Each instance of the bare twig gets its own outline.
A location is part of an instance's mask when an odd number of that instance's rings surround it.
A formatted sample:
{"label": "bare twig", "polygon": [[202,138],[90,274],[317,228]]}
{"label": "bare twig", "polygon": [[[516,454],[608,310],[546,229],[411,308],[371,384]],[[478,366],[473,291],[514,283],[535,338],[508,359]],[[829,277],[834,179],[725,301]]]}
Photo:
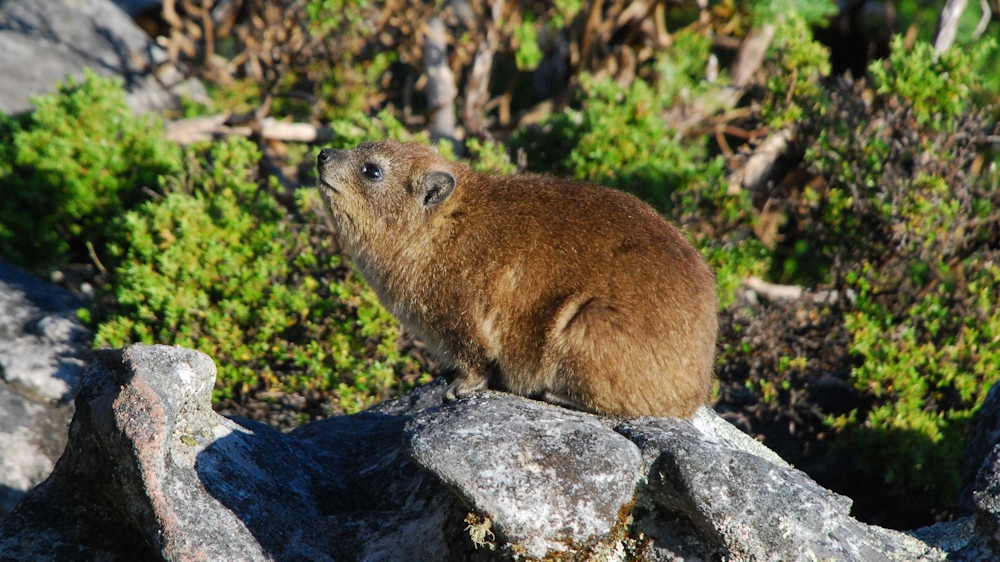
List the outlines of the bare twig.
{"label": "bare twig", "polygon": [[763,280],[755,276],[751,276],[745,281],[745,285],[750,289],[770,300],[797,300],[801,298],[805,291],[803,287],[799,286],[774,284]]}
{"label": "bare twig", "polygon": [[298,142],[319,143],[328,141],[333,138],[333,131],[328,127],[319,127],[306,123],[293,123],[281,121],[271,118],[267,118],[262,121],[261,135],[264,140],[278,140],[288,142]]}
{"label": "bare twig", "polygon": [[973,39],[978,40],[985,31],[992,17],[992,12],[988,0],[980,0],[981,13],[981,17],[973,33]]}
{"label": "bare twig", "polygon": [[87,250],[90,257],[97,268],[103,273],[107,273],[107,270],[98,257],[95,250],[94,246],[91,241],[88,240],[86,243]]}
{"label": "bare twig", "polygon": [[428,126],[429,131],[434,139],[456,139],[455,99],[458,94],[454,75],[447,63],[447,36],[444,24],[441,18],[436,15],[428,21],[424,31],[423,61],[425,73],[428,77],[426,88],[431,117]]}
{"label": "bare twig", "polygon": [[[744,285],[758,295],[772,301],[798,300],[810,296],[812,301],[818,303],[834,303],[841,299],[839,291],[824,290],[811,293],[801,286],[776,284],[765,281],[755,276],[751,276],[745,281]],[[845,295],[849,301],[853,301],[856,295],[852,291],[848,290]]]}
{"label": "bare twig", "polygon": [[759,31],[751,32],[741,44],[730,71],[731,83],[735,88],[742,88],[746,86],[763,61],[769,46],[773,40],[776,30],[774,24],[766,24]]}
{"label": "bare twig", "polygon": [[494,55],[498,47],[499,37],[498,28],[504,4],[504,0],[494,0],[491,11],[490,19],[485,22],[485,38],[480,42],[474,57],[466,88],[465,101],[463,109],[463,121],[468,135],[480,135],[487,127],[485,109],[489,99],[489,81],[493,65]]}
{"label": "bare twig", "polygon": [[206,61],[212,61],[212,56],[215,52],[215,44],[216,38],[214,21],[211,12],[213,8],[214,0],[204,0],[201,8],[202,12],[202,23],[205,46],[204,55]]}
{"label": "bare twig", "polygon": [[257,129],[262,140],[272,140],[290,142],[322,143],[333,139],[333,131],[328,127],[320,127],[307,123],[292,123],[269,118],[247,121],[234,118],[229,114],[184,119],[166,124],[166,139],[181,144],[188,144],[199,141],[212,139],[213,137],[233,135],[250,137]]}
{"label": "bare twig", "polygon": [[546,100],[539,103],[533,107],[523,112],[518,118],[516,122],[516,128],[520,128],[540,123],[549,116],[553,112],[555,105],[552,100]]}
{"label": "bare twig", "polygon": [[224,126],[230,117],[229,113],[219,114],[219,115],[196,117],[167,123],[165,127],[165,135],[168,140],[181,144],[190,144],[197,141],[210,139],[214,133]]}
{"label": "bare twig", "polygon": [[960,18],[967,5],[967,0],[947,0],[941,12],[934,43],[935,56],[939,56],[953,45],[955,39]]}
{"label": "bare twig", "polygon": [[603,0],[595,0],[591,6],[585,27],[581,43],[580,53],[579,68],[584,69],[589,68],[595,41],[599,40],[595,36],[601,21],[603,6]]}
{"label": "bare twig", "polygon": [[744,165],[729,178],[729,193],[733,194],[737,193],[742,189],[748,190],[754,200],[760,199],[766,186],[775,180],[776,165],[780,158],[788,154],[790,145],[794,137],[792,130],[784,129],[773,134],[758,147]]}

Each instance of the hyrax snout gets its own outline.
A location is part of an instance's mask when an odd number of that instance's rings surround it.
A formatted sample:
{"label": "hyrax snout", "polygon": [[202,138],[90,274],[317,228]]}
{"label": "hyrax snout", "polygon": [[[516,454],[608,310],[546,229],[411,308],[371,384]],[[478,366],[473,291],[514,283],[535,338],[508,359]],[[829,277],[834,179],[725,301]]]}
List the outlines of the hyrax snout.
{"label": "hyrax snout", "polygon": [[459,373],[446,392],[447,399],[458,399],[491,385],[517,394],[593,412],[621,416],[688,416],[709,398],[717,333],[716,286],[711,269],[681,233],[650,207],[627,193],[594,185],[547,177],[483,175],[441,158],[433,149],[411,143],[365,143],[350,151],[323,149],[318,156],[319,189],[345,247],[384,305],[442,361]]}

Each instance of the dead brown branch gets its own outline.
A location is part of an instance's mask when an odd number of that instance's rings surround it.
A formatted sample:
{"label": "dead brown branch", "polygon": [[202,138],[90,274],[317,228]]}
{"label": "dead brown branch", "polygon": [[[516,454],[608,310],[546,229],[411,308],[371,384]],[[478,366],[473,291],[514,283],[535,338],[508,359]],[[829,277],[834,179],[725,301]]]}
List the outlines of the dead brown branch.
{"label": "dead brown branch", "polygon": [[184,119],[167,123],[165,136],[169,140],[183,145],[230,135],[249,137],[257,132],[262,140],[268,140],[288,142],[320,143],[329,141],[335,137],[330,127],[317,126],[307,123],[297,123],[281,121],[271,118],[245,120],[236,118],[229,113],[216,115]]}

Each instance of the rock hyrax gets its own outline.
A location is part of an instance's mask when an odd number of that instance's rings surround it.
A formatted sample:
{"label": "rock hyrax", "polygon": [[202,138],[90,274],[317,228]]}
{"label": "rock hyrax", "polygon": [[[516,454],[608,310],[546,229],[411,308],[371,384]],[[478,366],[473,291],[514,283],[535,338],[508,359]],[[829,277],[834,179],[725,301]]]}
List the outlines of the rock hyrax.
{"label": "rock hyrax", "polygon": [[484,175],[443,159],[430,147],[392,142],[365,143],[350,151],[323,149],[318,156],[319,188],[346,248],[384,305],[442,361],[459,372],[445,394],[448,400],[462,398],[491,385],[517,394],[593,412],[621,416],[688,416],[709,397],[717,332],[717,304],[715,278],[700,254],[658,212],[631,195],[599,186],[549,177]]}

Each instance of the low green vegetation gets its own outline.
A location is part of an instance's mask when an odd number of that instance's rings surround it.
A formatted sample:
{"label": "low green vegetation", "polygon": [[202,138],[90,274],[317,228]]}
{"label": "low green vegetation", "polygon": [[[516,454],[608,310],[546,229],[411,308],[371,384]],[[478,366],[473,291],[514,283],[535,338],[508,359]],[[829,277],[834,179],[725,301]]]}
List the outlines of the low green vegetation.
{"label": "low green vegetation", "polygon": [[[935,56],[927,41],[892,40],[889,57],[872,63],[864,79],[832,76],[828,49],[812,39],[812,30],[832,9],[832,4],[788,2],[719,3],[709,24],[680,9],[665,15],[667,41],[626,73],[606,71],[616,51],[591,52],[592,66],[574,70],[568,101],[530,124],[438,147],[449,158],[459,151],[477,171],[551,173],[631,191],[679,224],[716,269],[723,314],[745,318],[721,346],[720,362],[739,363],[758,354],[748,333],[759,310],[737,295],[748,276],[837,293],[837,299],[805,311],[824,317],[828,331],[847,334],[842,357],[827,358],[830,346],[821,336],[774,356],[770,378],[742,371],[739,385],[760,404],[779,404],[797,390],[795,377],[822,377],[820,365],[847,364],[854,401],[848,411],[818,411],[833,450],[848,451],[856,469],[887,488],[887,497],[898,503],[946,511],[957,490],[962,450],[973,416],[1000,375],[1000,151],[997,147],[997,73],[983,73],[998,50],[989,39]],[[91,74],[36,100],[33,113],[0,119],[0,256],[42,274],[82,262],[106,268],[94,309],[80,313],[95,327],[97,345],[120,346],[132,342],[184,345],[212,355],[219,367],[217,400],[270,399],[294,392],[320,398],[327,414],[356,411],[426,380],[428,367],[342,254],[313,190],[312,146],[289,147],[298,191],[263,173],[260,145],[236,138],[182,149],[167,141],[158,121],[131,116],[119,84]],[[225,110],[249,112],[271,96],[275,116],[320,122],[333,131],[332,147],[349,148],[368,138],[432,142],[420,129],[421,96],[392,96],[416,84],[414,28],[388,27],[368,1],[315,0],[305,3],[305,32],[323,57],[290,61],[266,83],[246,79],[212,87],[214,106],[186,105],[185,116]],[[497,54],[497,74],[511,79],[511,111],[529,108],[544,95],[527,89],[536,73],[550,70],[555,34],[584,32],[589,14],[581,2],[561,1],[537,13],[513,11]],[[724,71],[709,79],[706,69],[720,64],[711,26],[745,33],[762,22],[775,22],[775,35],[755,85],[736,100]],[[782,131],[790,134],[781,174],[755,194],[730,179],[764,140]],[[615,47],[640,54],[649,42]],[[809,5],[807,19],[792,14],[798,4]],[[773,335],[776,341],[793,327],[779,326]],[[917,10],[912,2],[902,2],[903,14]],[[426,6],[396,7],[424,14]],[[452,53],[471,61],[474,51]]]}
{"label": "low green vegetation", "polygon": [[[865,406],[828,419],[840,434],[834,446],[851,453],[862,469],[884,480],[895,499],[903,504],[918,502],[944,510],[958,491],[965,431],[991,385],[1000,379],[1000,322],[994,304],[1000,297],[998,261],[1000,186],[996,172],[974,173],[974,167],[996,157],[981,143],[996,128],[993,116],[971,104],[972,92],[981,87],[972,69],[995,47],[990,41],[968,53],[953,49],[936,58],[928,44],[917,43],[909,53],[897,38],[891,58],[871,65],[873,97],[868,101],[855,86],[841,82],[794,96],[797,107],[813,107],[795,119],[805,169],[816,178],[797,200],[787,200],[787,219],[797,238],[786,240],[778,253],[786,256],[777,276],[792,282],[821,281],[853,291],[855,299],[844,313],[844,323],[853,340],[849,348],[856,362],[851,379]],[[822,256],[820,263],[804,256]]]}
{"label": "low green vegetation", "polygon": [[[252,143],[239,139],[182,149],[165,140],[158,124],[130,116],[120,85],[89,73],[83,82],[66,82],[57,94],[36,99],[37,109],[22,119],[4,121],[2,151],[13,155],[0,178],[4,196],[0,209],[0,241],[4,258],[37,270],[64,266],[72,260],[87,262],[95,251],[110,271],[98,314],[82,311],[81,318],[95,320],[97,346],[120,346],[135,342],[179,345],[201,350],[214,358],[219,368],[216,390],[217,399],[253,394],[316,393],[329,397],[328,413],[353,412],[391,396],[421,378],[420,367],[397,349],[398,327],[343,259],[309,189],[297,193],[289,208],[279,202],[280,187],[273,178],[258,177],[259,153]],[[390,121],[360,133],[373,136],[393,127]]]}
{"label": "low green vegetation", "polygon": [[35,99],[36,110],[20,117],[0,119],[0,254],[17,263],[38,268],[56,267],[70,260],[86,261],[88,242],[99,251],[114,235],[124,211],[157,190],[159,176],[177,173],[181,168],[179,147],[162,141],[162,127],[153,120],[135,116],[127,108],[122,87],[89,71],[82,83],[70,80],[61,86],[58,94]]}
{"label": "low green vegetation", "polygon": [[185,156],[185,172],[165,180],[164,198],[144,204],[126,214],[122,243],[113,247],[120,263],[111,291],[115,304],[111,315],[98,327],[97,345],[122,346],[129,342],[166,343],[198,349],[213,357],[219,366],[217,396],[230,398],[262,387],[282,392],[332,391],[338,400],[333,411],[354,412],[395,392],[405,372],[417,369],[412,360],[400,355],[395,343],[399,335],[395,321],[379,306],[374,295],[342,261],[328,232],[318,232],[310,226],[322,222],[312,211],[302,217],[305,223],[287,220],[287,211],[277,200],[278,185],[259,185],[253,174],[260,156],[250,142],[238,139],[189,150]]}

